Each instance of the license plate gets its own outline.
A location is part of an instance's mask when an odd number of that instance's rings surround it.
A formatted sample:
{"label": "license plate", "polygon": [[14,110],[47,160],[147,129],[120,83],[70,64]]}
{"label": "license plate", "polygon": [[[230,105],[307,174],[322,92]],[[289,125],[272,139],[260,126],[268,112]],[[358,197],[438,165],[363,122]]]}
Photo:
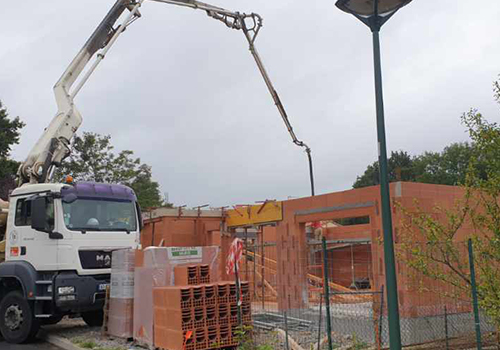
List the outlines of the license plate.
{"label": "license plate", "polygon": [[110,284],[105,283],[104,284],[100,284],[98,288],[99,290],[100,291],[105,291],[109,285]]}

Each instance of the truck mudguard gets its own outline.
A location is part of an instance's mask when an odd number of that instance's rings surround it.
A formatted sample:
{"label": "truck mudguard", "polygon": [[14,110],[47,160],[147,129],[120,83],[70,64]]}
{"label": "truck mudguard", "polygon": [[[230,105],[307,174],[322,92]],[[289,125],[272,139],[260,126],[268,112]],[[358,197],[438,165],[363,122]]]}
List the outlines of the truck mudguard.
{"label": "truck mudguard", "polygon": [[36,294],[36,287],[37,273],[33,266],[29,263],[24,261],[9,261],[0,263],[0,280],[7,278],[14,278],[18,280],[22,287],[24,296],[28,299],[34,299]]}

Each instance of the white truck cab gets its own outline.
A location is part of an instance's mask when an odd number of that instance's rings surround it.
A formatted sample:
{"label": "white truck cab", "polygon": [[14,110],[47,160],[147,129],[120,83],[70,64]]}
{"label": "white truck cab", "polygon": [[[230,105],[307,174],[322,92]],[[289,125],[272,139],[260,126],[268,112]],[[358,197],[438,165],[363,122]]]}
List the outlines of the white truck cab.
{"label": "white truck cab", "polygon": [[13,343],[25,342],[35,335],[40,324],[55,323],[67,314],[80,314],[89,325],[99,325],[102,321],[102,308],[104,303],[106,287],[110,280],[112,250],[138,247],[142,222],[140,211],[134,191],[122,185],[83,182],[74,184],[26,184],[14,190],[10,197],[6,236],[6,261],[0,264],[0,331],[6,340]]}

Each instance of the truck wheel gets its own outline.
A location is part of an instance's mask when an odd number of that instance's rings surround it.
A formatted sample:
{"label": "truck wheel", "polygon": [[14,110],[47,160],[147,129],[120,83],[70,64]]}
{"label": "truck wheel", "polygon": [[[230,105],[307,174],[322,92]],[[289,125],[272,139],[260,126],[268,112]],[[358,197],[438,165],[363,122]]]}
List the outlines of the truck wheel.
{"label": "truck wheel", "polygon": [[99,310],[95,311],[91,311],[82,313],[82,317],[86,324],[90,327],[101,327],[103,324],[104,315],[102,310]]}
{"label": "truck wheel", "polygon": [[29,303],[19,291],[12,291],[3,298],[0,303],[0,330],[4,338],[7,342],[17,344],[24,343],[33,339],[38,331],[40,324],[35,318]]}

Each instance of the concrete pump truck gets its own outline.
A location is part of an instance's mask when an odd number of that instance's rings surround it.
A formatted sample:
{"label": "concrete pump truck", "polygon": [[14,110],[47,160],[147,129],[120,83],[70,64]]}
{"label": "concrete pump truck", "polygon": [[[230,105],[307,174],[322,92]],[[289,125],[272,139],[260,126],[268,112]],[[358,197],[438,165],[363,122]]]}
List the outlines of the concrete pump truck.
{"label": "concrete pump truck", "polygon": [[[81,315],[87,324],[94,326],[102,324],[105,292],[110,280],[112,250],[137,247],[142,224],[140,211],[134,191],[126,186],[111,184],[85,183],[49,183],[53,172],[69,154],[70,141],[82,122],[82,118],[72,101],[96,67],[95,62],[72,90],[73,85],[97,52],[97,64],[125,28],[141,15],[138,11],[141,1],[118,0],[91,36],[55,85],[54,89],[58,112],[20,167],[18,173],[18,187],[11,193],[8,206],[0,205],[0,224],[6,221],[5,246],[5,261],[0,263],[0,331],[6,341],[12,343],[22,343],[30,340],[37,334],[40,325],[56,323],[65,315]],[[115,28],[115,23],[123,18],[123,22]]]}

